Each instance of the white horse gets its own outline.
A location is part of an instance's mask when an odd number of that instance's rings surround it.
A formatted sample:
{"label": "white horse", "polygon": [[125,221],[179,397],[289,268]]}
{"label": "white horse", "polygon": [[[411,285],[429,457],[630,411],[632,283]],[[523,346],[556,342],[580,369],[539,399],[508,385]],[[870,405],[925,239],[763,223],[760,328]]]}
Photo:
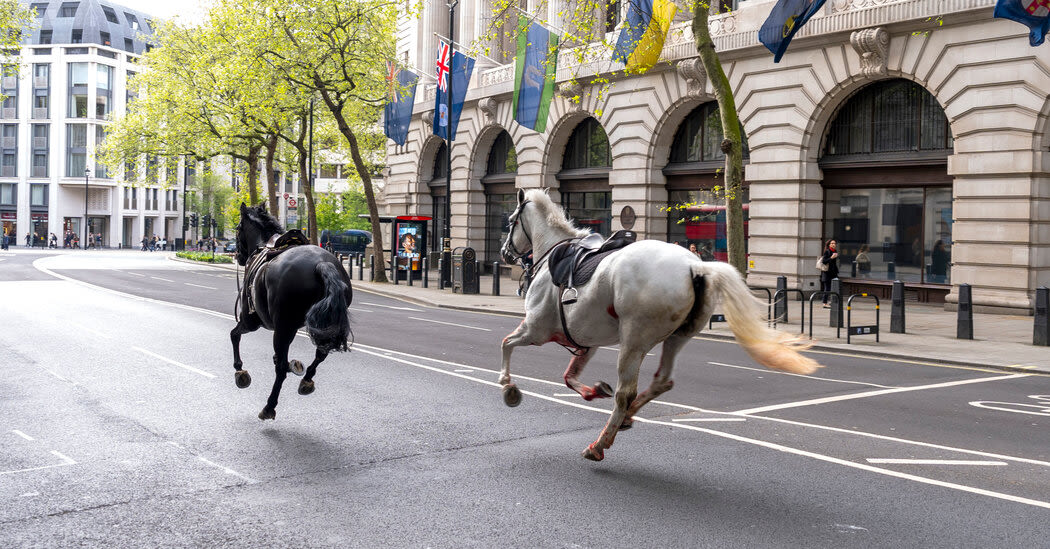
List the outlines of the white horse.
{"label": "white horse", "polygon": [[[583,452],[583,457],[600,462],[619,431],[631,428],[633,417],[643,405],[672,388],[671,373],[677,353],[707,322],[720,295],[726,318],[736,338],[753,359],[766,367],[807,375],[821,366],[798,352],[806,347],[790,336],[768,329],[761,319],[760,305],[733,266],[718,262],[705,262],[680,246],[647,239],[630,245],[601,262],[590,281],[578,288],[577,302],[564,305],[566,331],[563,327],[559,305],[562,296],[544,265],[548,253],[560,242],[589,235],[568,222],[563,211],[543,190],[518,191],[518,206],[510,218],[509,233],[500,253],[511,263],[532,252],[537,271],[526,295],[526,316],[520,325],[502,341],[502,368],[499,380],[507,406],[518,406],[522,392],[511,382],[509,367],[513,347],[555,342],[570,348],[579,346],[564,375],[565,384],[587,400],[615,396],[615,409],[598,439]],[[592,388],[579,382],[579,376],[598,346],[620,343],[616,395],[601,381]],[[649,350],[662,341],[663,346],[659,367],[648,390],[637,394],[640,364]]]}

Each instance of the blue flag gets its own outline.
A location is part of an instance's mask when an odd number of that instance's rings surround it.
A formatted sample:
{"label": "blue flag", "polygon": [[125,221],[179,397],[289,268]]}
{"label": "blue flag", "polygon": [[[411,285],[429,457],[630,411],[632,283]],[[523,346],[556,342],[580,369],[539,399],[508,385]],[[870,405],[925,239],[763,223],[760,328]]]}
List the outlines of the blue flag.
{"label": "blue flag", "polygon": [[384,134],[398,145],[402,146],[406,143],[414,105],[414,99],[419,76],[410,71],[397,69],[393,64],[390,70],[391,76],[389,80],[391,89],[389,101],[384,108]]}
{"label": "blue flag", "polygon": [[[454,140],[460,116],[474,65],[476,60],[456,51],[452,56],[451,70],[452,96],[452,113],[449,117],[447,98],[447,86],[439,86],[436,94],[435,105],[435,117],[433,127],[433,134],[450,141]],[[446,129],[451,123],[451,138],[446,137]],[[439,79],[443,76],[439,68]]]}
{"label": "blue flag", "polygon": [[780,61],[794,35],[824,4],[826,0],[779,0],[759,31],[759,39],[774,55],[774,62]]}
{"label": "blue flag", "polygon": [[519,22],[515,76],[515,85],[512,101],[514,119],[523,126],[541,133],[545,131],[552,98],[557,67],[557,55],[551,55],[552,48],[556,49],[559,37],[538,24],[530,21],[523,15],[519,15]]}
{"label": "blue flag", "polygon": [[1024,24],[1030,28],[1030,46],[1038,46],[1044,42],[1046,35],[1050,29],[1050,0],[998,0],[994,12],[994,17],[1009,19]]}

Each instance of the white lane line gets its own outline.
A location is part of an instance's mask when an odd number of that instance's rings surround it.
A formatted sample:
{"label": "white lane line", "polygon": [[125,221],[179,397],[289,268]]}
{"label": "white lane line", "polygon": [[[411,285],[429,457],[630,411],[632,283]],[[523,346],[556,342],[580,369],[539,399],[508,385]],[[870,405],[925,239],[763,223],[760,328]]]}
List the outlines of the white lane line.
{"label": "white lane line", "polygon": [[868,386],[889,389],[894,389],[900,387],[883,385],[873,383],[845,380],[809,375],[798,374],[773,370],[766,368],[753,367],[729,364],[719,362],[709,361],[708,364],[732,368],[747,370],[757,371],[765,373],[775,373],[781,375],[797,376],[807,379]]}
{"label": "white lane line", "polygon": [[122,271],[114,269],[115,270],[119,272],[123,272],[125,274],[141,277],[145,277],[147,275],[132,272],[128,271]]}
{"label": "white lane line", "polygon": [[53,449],[50,453],[58,457],[64,461],[66,465],[74,465],[77,463],[67,456]]}
{"label": "white lane line", "polygon": [[250,484],[255,484],[257,481],[238,472],[230,468],[213,462],[202,456],[197,456],[197,459],[206,464],[219,469],[230,475],[240,478]]}
{"label": "white lane line", "polygon": [[380,304],[367,302],[360,302],[365,305],[386,308],[396,310],[412,311],[417,312],[421,312],[421,310],[416,308],[393,306]]}
{"label": "white lane line", "polygon": [[14,433],[22,438],[26,440],[31,441],[36,440],[23,432],[19,430],[11,430],[12,433]]}
{"label": "white lane line", "polygon": [[552,396],[557,397],[575,397],[580,396],[579,394],[575,393],[553,393]]}
{"label": "white lane line", "polygon": [[877,464],[905,464],[928,465],[959,465],[982,466],[1007,466],[1006,462],[999,461],[979,460],[946,460],[924,459],[905,459],[883,458],[867,458],[866,462]]}
{"label": "white lane line", "polygon": [[163,281],[170,282],[175,282],[172,280],[160,277],[154,276],[150,276],[150,278]]}
{"label": "white lane line", "polygon": [[364,312],[371,313],[375,311],[373,311],[368,309],[364,309],[356,307],[349,307],[349,309],[355,311],[360,312]]}
{"label": "white lane line", "polygon": [[6,258],[0,258],[0,261],[6,261]]}
{"label": "white lane line", "polygon": [[0,475],[6,475],[34,471],[49,469],[54,468],[63,467],[76,464],[74,462],[70,463],[66,461],[65,463],[36,467],[14,470],[0,471]]}
{"label": "white lane line", "polygon": [[[1031,499],[1013,495],[924,477],[856,462],[756,439],[687,424],[635,417],[637,422],[668,426],[702,433],[739,442],[842,466],[882,475],[994,498],[1042,508],[1050,509],[1050,502]],[[359,351],[393,361],[491,386],[500,387],[497,382],[470,377],[439,368],[390,356],[363,348],[365,346],[355,346]],[[608,410],[570,401],[566,401],[539,393],[523,390],[522,393],[544,400],[608,415]],[[417,357],[428,361],[427,357]]]}
{"label": "white lane line", "polygon": [[491,332],[491,329],[476,327],[472,326],[440,321],[429,319],[414,317],[409,317],[409,319],[439,324],[470,329],[482,331]]}
{"label": "white lane line", "polygon": [[1029,377],[1033,374],[1013,374],[1009,375],[954,381],[928,385],[888,389],[813,399],[767,406],[737,411],[736,414],[745,415],[761,413],[778,410],[830,403],[890,394],[926,390],[993,381],[1000,381],[1025,377]]}
{"label": "white lane line", "polygon": [[[619,352],[619,349],[615,347],[607,346],[602,346],[598,348],[602,349],[607,350],[615,352]],[[646,356],[655,356],[654,353],[646,353]]]}
{"label": "white lane line", "polygon": [[459,373],[472,373],[475,371],[471,369],[459,369],[457,370],[453,370],[454,372]]}
{"label": "white lane line", "polygon": [[69,382],[70,381],[66,378],[57,373],[47,369],[45,369],[46,372],[56,378],[60,380],[65,382]]}
{"label": "white lane line", "polygon": [[733,418],[729,417],[719,418],[676,418],[672,419],[672,422],[737,422],[746,421],[746,418]]}
{"label": "white lane line", "polygon": [[213,290],[217,290],[217,288],[201,285],[185,282],[183,283],[186,285],[201,288]]}
{"label": "white lane line", "polygon": [[173,360],[139,347],[131,347],[133,349],[168,363],[209,378],[215,378],[215,375]]}
{"label": "white lane line", "polygon": [[110,340],[111,336],[109,335],[78,323],[72,323],[78,330],[82,330],[90,333],[96,336],[105,338]]}

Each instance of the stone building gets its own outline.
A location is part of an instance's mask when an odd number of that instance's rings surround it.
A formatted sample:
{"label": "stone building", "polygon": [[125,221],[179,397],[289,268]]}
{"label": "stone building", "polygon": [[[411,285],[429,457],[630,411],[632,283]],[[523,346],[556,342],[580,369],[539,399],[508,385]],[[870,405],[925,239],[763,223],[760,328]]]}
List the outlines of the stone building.
{"label": "stone building", "polygon": [[[905,282],[909,298],[952,303],[960,283],[970,283],[977,308],[1029,314],[1035,287],[1050,284],[1050,98],[1050,46],[1030,47],[1027,27],[991,17],[995,0],[832,0],[798,33],[780,64],[758,41],[758,30],[775,2],[749,0],[710,18],[715,44],[732,86],[746,137],[745,193],[750,285],[772,287],[779,275],[787,276],[789,288],[817,289],[818,274],[814,264],[826,238],[840,241],[842,277],[850,288],[884,293],[895,278]],[[721,204],[709,190],[720,183],[721,135],[712,88],[698,59],[685,12],[669,34],[660,63],[644,75],[617,76],[601,99],[592,86],[568,90],[570,55],[561,56],[559,87],[544,134],[517,126],[512,115],[513,53],[496,39],[489,59],[478,60],[453,149],[451,190],[444,188],[444,142],[432,134],[434,80],[423,78],[408,141],[403,148],[388,144],[387,207],[395,214],[438,215],[445,200],[451,200],[453,246],[471,245],[487,260],[496,260],[516,188],[548,188],[579,224],[606,233],[629,224],[646,238],[697,244],[718,259],[724,252]],[[402,21],[398,52],[405,63],[433,74],[437,35],[448,35],[448,12],[444,2],[430,1],[419,18]],[[468,44],[485,34],[488,0],[460,1],[456,40]],[[600,72],[621,68],[607,61],[589,66]],[[548,20],[554,20],[560,6],[544,3]],[[581,94],[580,105],[566,98]],[[682,211],[668,206],[694,204]]]}

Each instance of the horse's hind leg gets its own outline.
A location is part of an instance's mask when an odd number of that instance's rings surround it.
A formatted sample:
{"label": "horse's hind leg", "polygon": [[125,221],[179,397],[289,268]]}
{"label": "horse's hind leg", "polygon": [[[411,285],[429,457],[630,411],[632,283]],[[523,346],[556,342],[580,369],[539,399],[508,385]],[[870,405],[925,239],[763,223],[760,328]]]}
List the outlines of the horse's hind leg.
{"label": "horse's hind leg", "polygon": [[607,423],[598,439],[587,448],[582,454],[585,458],[596,461],[601,461],[604,457],[604,450],[611,446],[619,429],[627,415],[628,408],[637,395],[637,385],[640,366],[648,348],[641,345],[622,343],[618,363],[618,382],[615,394],[615,407]]}
{"label": "horse's hind leg", "polygon": [[317,349],[315,353],[315,359],[306,370],[304,378],[301,381],[299,385],[298,392],[301,395],[307,395],[312,393],[315,389],[313,379],[318,365],[328,356],[328,352]]}
{"label": "horse's hind leg", "polygon": [[659,367],[648,389],[639,394],[630,405],[623,423],[622,423],[619,430],[628,430],[633,424],[633,418],[644,405],[673,388],[674,382],[670,379],[674,365],[675,358],[691,337],[686,336],[672,335],[663,344]]}
{"label": "horse's hind leg", "polygon": [[265,407],[259,414],[259,418],[263,420],[270,419],[275,419],[278,400],[283,383],[288,373],[288,351],[296,333],[296,329],[278,328],[274,331],[273,341],[275,353],[274,357],[275,371],[275,381]]}
{"label": "horse's hind leg", "polygon": [[613,396],[612,389],[606,383],[599,381],[594,387],[590,387],[583,384],[577,379],[586,365],[593,356],[597,348],[591,347],[584,354],[575,356],[570,362],[568,367],[564,375],[564,380],[567,386],[581,395],[585,401],[590,401],[596,398],[605,398]]}
{"label": "horse's hind leg", "polygon": [[526,322],[522,321],[517,328],[502,341],[502,364],[499,382],[503,389],[503,398],[506,405],[510,407],[515,407],[519,405],[522,398],[522,394],[515,384],[511,382],[510,369],[510,357],[515,347],[528,344]]}
{"label": "horse's hind leg", "polygon": [[239,347],[242,335],[254,331],[255,328],[252,328],[239,321],[230,334],[233,350],[235,374],[235,383],[238,388],[247,388],[251,383],[251,378],[247,371],[242,369],[242,364]]}

